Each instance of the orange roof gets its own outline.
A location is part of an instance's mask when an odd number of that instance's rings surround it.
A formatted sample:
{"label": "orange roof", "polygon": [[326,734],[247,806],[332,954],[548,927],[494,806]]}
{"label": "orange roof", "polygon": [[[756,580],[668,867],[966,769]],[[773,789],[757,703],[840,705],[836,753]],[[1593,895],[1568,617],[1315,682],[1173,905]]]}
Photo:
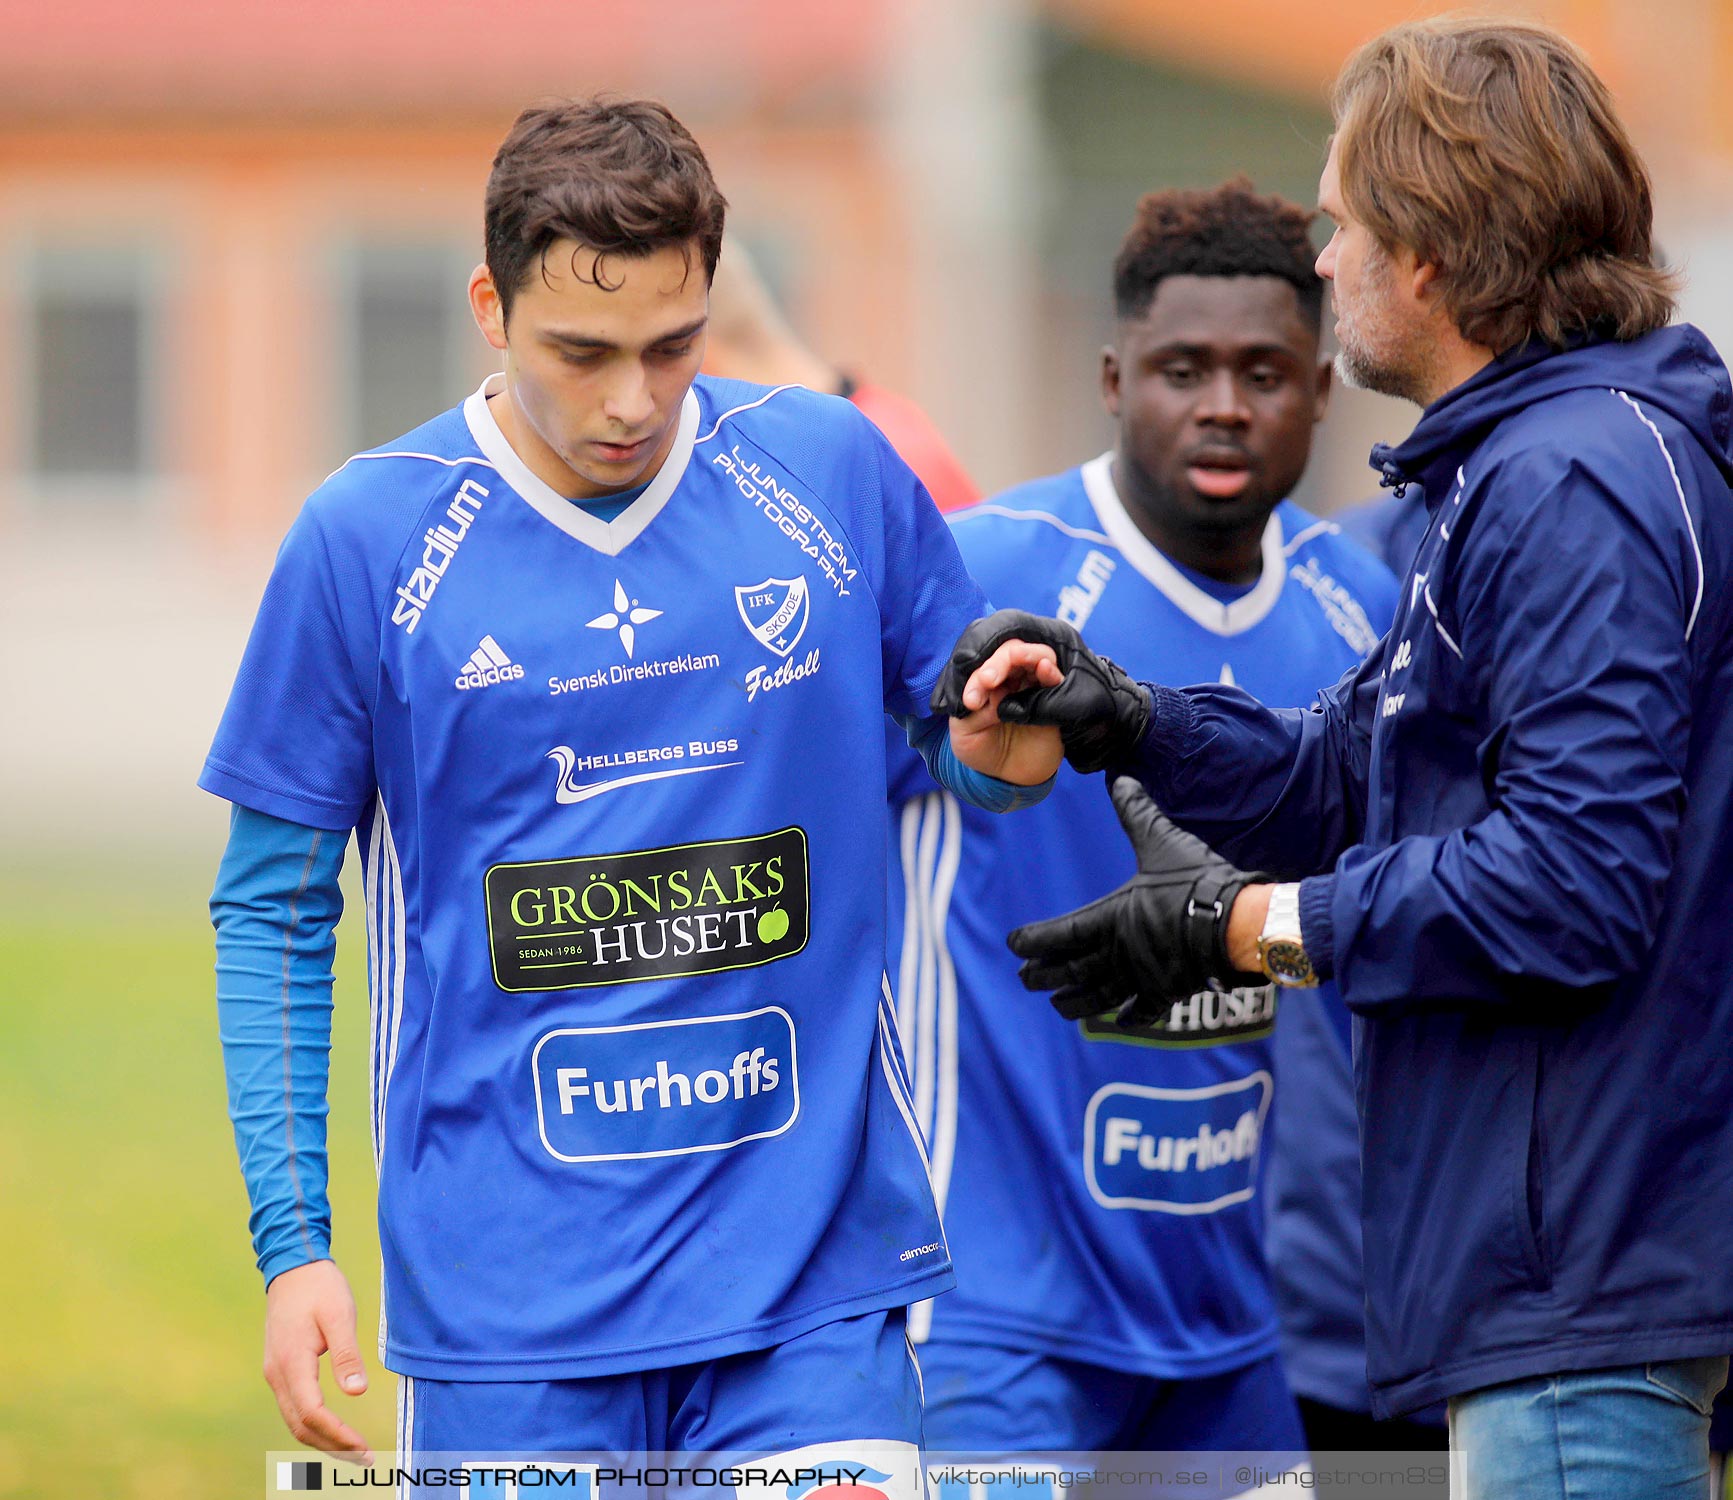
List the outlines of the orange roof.
{"label": "orange roof", "polygon": [[1342,62],[1362,43],[1397,22],[1458,10],[1535,18],[1555,26],[1582,47],[1619,99],[1621,110],[1654,168],[1710,155],[1733,160],[1733,93],[1720,85],[1733,65],[1733,8],[1682,0],[1361,0],[1334,0],[1326,6],[1297,7],[1292,0],[1227,0],[1205,5],[1193,0],[1039,0],[1046,12],[1067,28],[1112,47],[1137,51],[1167,63],[1323,104]]}
{"label": "orange roof", "polygon": [[0,57],[0,110],[12,115],[306,113],[376,116],[407,112],[469,115],[540,93],[679,86],[686,97],[723,103],[840,84],[865,76],[883,54],[890,18],[890,0],[808,4],[801,0],[562,0],[236,0],[55,0],[11,7]]}
{"label": "orange roof", "polygon": [[[1400,21],[1465,9],[1457,0],[1337,0],[1326,6],[1298,8],[1289,0],[1229,0],[1225,4],[1199,5],[1193,0],[1045,0],[1045,9],[1074,28],[1176,63],[1321,100],[1346,57],[1362,42]],[[1560,28],[1592,54],[1607,54],[1604,7],[1593,0],[1485,0],[1473,10],[1539,17]],[[1596,56],[1603,67],[1617,58]]]}

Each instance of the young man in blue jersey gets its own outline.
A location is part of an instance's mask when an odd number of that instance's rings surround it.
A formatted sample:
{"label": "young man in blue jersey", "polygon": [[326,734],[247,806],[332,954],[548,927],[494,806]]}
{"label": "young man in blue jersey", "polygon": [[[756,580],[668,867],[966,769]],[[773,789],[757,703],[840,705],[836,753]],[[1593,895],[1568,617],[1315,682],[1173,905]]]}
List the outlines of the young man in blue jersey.
{"label": "young man in blue jersey", "polygon": [[1725,915],[1733,874],[1733,389],[1723,359],[1695,327],[1671,325],[1677,279],[1654,260],[1651,182],[1603,83],[1568,40],[1536,24],[1448,18],[1398,26],[1362,47],[1340,75],[1319,203],[1337,224],[1318,269],[1333,281],[1343,368],[1360,383],[1425,407],[1412,435],[1372,459],[1393,484],[1420,483],[1429,518],[1382,649],[1303,712],[1272,711],[1232,688],[1139,684],[1099,659],[1063,624],[999,619],[971,632],[938,696],[960,706],[995,679],[991,643],[999,633],[1057,644],[1066,682],[1000,708],[1062,725],[1070,755],[1125,770],[1114,791],[1138,855],[1138,876],[1104,901],[1013,935],[1027,979],[1067,1011],[1123,1000],[1134,1016],[1212,976],[1259,971],[1300,983],[1334,975],[1357,1016],[1368,1352],[1375,1413],[1403,1413],[1445,1397],[1466,1500],[1638,1500],[1709,1495],[1709,1417],[1733,1347],[1733,1153],[1733,927]]}
{"label": "young man in blue jersey", "polygon": [[[1130,1026],[1093,1014],[1064,1029],[1043,1025],[1044,1006],[1024,992],[1004,937],[1019,925],[1104,895],[1133,871],[1099,777],[1064,776],[1046,805],[1003,829],[937,790],[906,751],[893,790],[893,921],[903,925],[897,1002],[960,1286],[914,1311],[928,1400],[927,1434],[934,1447],[998,1452],[1078,1449],[1301,1450],[1306,1442],[1278,1353],[1278,1322],[1262,1245],[1261,1160],[1280,1072],[1272,1033],[1295,1033],[1337,1068],[1294,1084],[1300,1138],[1312,1134],[1310,1090],[1345,1089],[1347,1016],[1335,994],[1284,996],[1267,982],[1222,994],[1203,989]],[[1322,295],[1305,211],[1239,181],[1208,191],[1146,196],[1114,264],[1115,340],[1102,354],[1102,397],[1118,428],[1114,448],[1078,468],[1018,487],[953,517],[953,532],[970,570],[997,604],[1064,618],[1093,644],[1147,676],[1236,683],[1272,705],[1304,705],[1375,645],[1394,608],[1395,580],[1372,558],[1286,499],[1303,471],[1331,383],[1320,349]],[[1352,1153],[1351,1096],[1343,1102]]]}
{"label": "young man in blue jersey", "polygon": [[[372,1006],[371,1093],[385,1276],[380,1357],[403,1377],[397,1453],[667,1450],[855,1455],[897,1495],[915,1495],[921,1409],[902,1308],[952,1283],[882,971],[882,727],[888,711],[957,794],[1003,810],[1039,799],[1058,764],[1058,736],[999,725],[990,709],[947,729],[926,704],[951,645],[983,604],[929,498],[869,422],[840,399],[697,378],[725,206],[696,142],[660,105],[588,101],[526,110],[498,152],[486,193],[486,259],[469,284],[475,318],[504,366],[461,406],[341,468],[312,496],[283,545],[201,783],[236,806],[213,903],[229,1095],[267,1291],[266,1375],[295,1437],[330,1452],[368,1446],[321,1398],[320,1355],[350,1394],[366,1386],[347,1283],[331,1258],[323,1121],[338,867],[351,830],[362,853]],[[1048,652],[1029,677],[1057,682]]]}

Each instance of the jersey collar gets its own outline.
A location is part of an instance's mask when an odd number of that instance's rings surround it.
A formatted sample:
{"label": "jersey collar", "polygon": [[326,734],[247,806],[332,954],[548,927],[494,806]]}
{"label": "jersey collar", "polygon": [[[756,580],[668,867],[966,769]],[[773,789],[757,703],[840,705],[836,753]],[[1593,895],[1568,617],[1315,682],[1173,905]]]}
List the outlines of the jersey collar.
{"label": "jersey collar", "polygon": [[657,475],[643,493],[610,522],[605,522],[555,491],[533,473],[505,439],[491,411],[488,398],[503,390],[504,375],[496,371],[464,402],[466,423],[479,447],[517,494],[542,516],[581,543],[605,555],[618,556],[659,514],[684,474],[691,456],[700,413],[696,394],[689,388],[683,401],[674,442]]}
{"label": "jersey collar", "polygon": [[1118,494],[1112,476],[1112,450],[1081,466],[1082,484],[1105,532],[1133,567],[1185,614],[1202,627],[1220,636],[1233,636],[1249,630],[1267,616],[1281,594],[1287,569],[1280,519],[1272,512],[1261,540],[1262,572],[1254,589],[1228,604],[1218,600],[1187,578],[1135,525]]}

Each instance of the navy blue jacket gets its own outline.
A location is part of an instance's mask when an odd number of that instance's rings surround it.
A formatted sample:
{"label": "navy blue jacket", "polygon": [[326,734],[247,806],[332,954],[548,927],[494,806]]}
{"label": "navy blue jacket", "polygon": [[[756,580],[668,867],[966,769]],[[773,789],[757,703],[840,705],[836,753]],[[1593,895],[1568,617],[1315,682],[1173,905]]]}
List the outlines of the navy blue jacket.
{"label": "navy blue jacket", "polygon": [[1362,1129],[1369,1372],[1378,1416],[1522,1376],[1733,1351],[1733,588],[1729,373],[1698,331],[1678,326],[1632,341],[1507,354],[1428,408],[1405,444],[1373,452],[1388,481],[1423,485],[1430,517],[1391,632],[1374,655],[1306,711],[1274,713],[1229,687],[1159,690],[1137,771],[1175,817],[1242,863],[1299,879],[1304,941],[1360,1019],[1355,1075]]}

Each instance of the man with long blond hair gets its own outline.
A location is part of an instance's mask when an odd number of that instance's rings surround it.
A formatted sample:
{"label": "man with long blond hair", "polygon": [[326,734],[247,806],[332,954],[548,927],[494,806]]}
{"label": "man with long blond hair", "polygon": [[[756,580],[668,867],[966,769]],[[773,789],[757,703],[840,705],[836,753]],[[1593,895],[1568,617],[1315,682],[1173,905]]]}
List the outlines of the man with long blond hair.
{"label": "man with long blond hair", "polygon": [[1675,281],[1653,258],[1651,183],[1601,82],[1570,43],[1538,25],[1450,19],[1400,26],[1365,45],[1342,72],[1319,199],[1337,227],[1317,266],[1333,282],[1343,374],[1425,408],[1411,437],[1372,456],[1389,486],[1421,485],[1429,517],[1391,632],[1370,659],[1303,712],[1272,712],[1228,685],[1175,689],[1134,682],[1056,621],[990,616],[962,641],[936,698],[961,709],[1030,641],[1054,647],[1063,683],[1006,700],[1004,718],[1059,724],[1073,765],[1108,768],[1140,874],[1092,907],[1012,933],[1030,987],[1051,989],[1065,1014],[1146,1013],[1168,996],[1261,973],[1294,985],[1334,977],[1357,1018],[1370,1376],[1376,1414],[1403,1413],[1444,1396],[1472,1500],[1609,1500],[1709,1494],[1707,1420],[1733,1345],[1733,923],[1725,914],[1733,879],[1733,385],[1704,335],[1671,322]]}

